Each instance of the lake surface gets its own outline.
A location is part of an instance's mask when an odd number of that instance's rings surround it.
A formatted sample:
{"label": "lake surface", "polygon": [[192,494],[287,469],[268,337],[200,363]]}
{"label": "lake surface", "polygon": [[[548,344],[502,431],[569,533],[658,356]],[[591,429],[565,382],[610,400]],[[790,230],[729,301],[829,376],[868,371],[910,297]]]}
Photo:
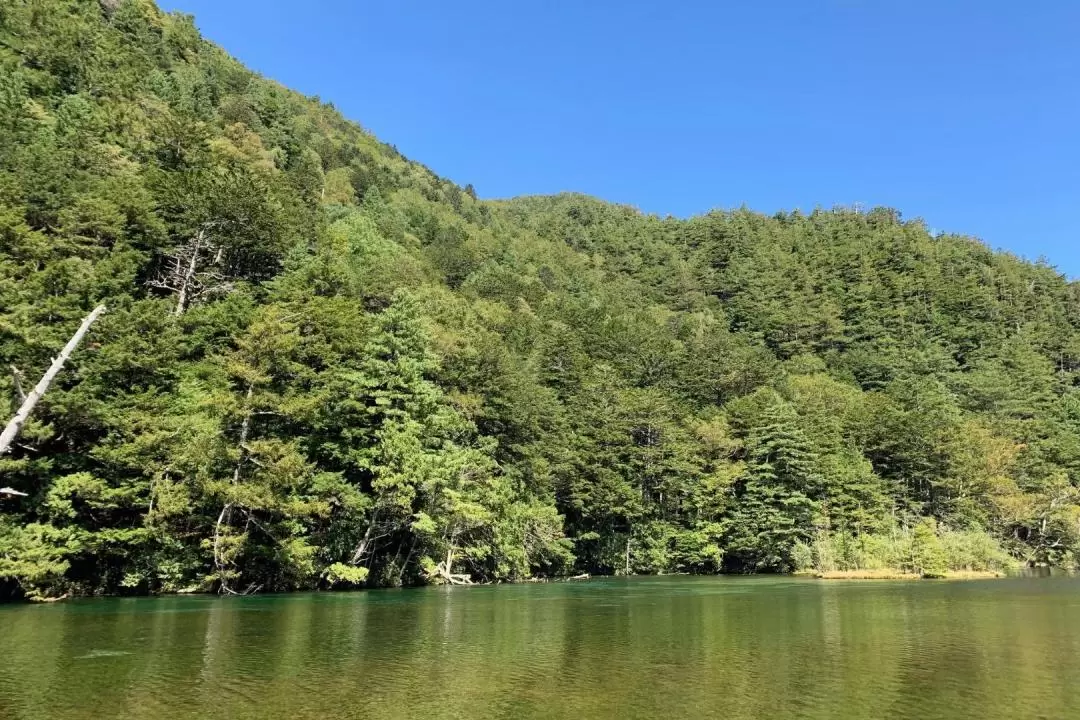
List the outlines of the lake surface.
{"label": "lake surface", "polygon": [[831,582],[786,578],[676,577],[512,586],[425,589],[231,598],[189,597],[79,601],[46,606],[0,606],[0,718],[319,718],[729,718],[976,718],[980,720],[1080,717],[1080,581],[1065,578],[958,582]]}

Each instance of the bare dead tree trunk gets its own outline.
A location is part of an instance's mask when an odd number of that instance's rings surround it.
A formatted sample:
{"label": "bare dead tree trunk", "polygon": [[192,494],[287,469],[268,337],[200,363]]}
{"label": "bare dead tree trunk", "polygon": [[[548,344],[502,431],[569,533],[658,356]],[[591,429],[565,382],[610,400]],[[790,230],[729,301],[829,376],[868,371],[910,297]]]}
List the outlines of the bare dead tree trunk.
{"label": "bare dead tree trunk", "polygon": [[412,559],[417,543],[417,537],[414,533],[412,540],[408,554],[407,553],[404,563],[399,567],[397,578],[397,585],[401,586],[403,577],[405,571]]}
{"label": "bare dead tree trunk", "polygon": [[246,459],[247,449],[247,443],[249,436],[252,416],[251,401],[253,395],[254,385],[249,383],[245,396],[245,414],[242,422],[239,443],[240,455],[234,470],[232,482],[235,486],[239,481],[242,467]]}
{"label": "bare dead tree trunk", "polygon": [[[218,571],[221,592],[229,594],[239,594],[230,587],[225,576],[226,564],[222,559],[220,550],[221,530],[222,525],[231,522],[233,504],[230,500],[224,505],[216,521],[214,533],[213,549],[215,566]],[[231,485],[236,486],[239,482],[243,465],[246,459],[247,450],[246,448],[250,430],[252,416],[251,399],[253,395],[254,385],[249,383],[245,396],[245,414],[241,426],[239,441],[239,457],[234,469]]]}
{"label": "bare dead tree trunk", "polygon": [[227,516],[231,516],[232,503],[226,503],[223,507],[217,519],[215,526],[213,545],[214,560],[215,566],[218,571],[218,578],[221,584],[220,588],[223,593],[233,593],[225,576],[225,563],[221,560],[220,545],[220,541],[221,537],[220,532],[222,524],[229,519]]}
{"label": "bare dead tree trunk", "polygon": [[191,252],[191,257],[177,292],[177,300],[173,315],[178,317],[183,314],[187,305],[189,289],[194,279],[198,263],[204,240],[204,231],[200,230],[194,242],[194,246]]}
{"label": "bare dead tree trunk", "polygon": [[445,560],[436,566],[436,573],[448,583],[454,585],[464,585],[473,584],[470,575],[466,573],[460,574],[456,574],[452,573],[452,568],[456,546],[455,544],[457,532],[455,532],[450,535],[447,552]]}
{"label": "bare dead tree trunk", "polygon": [[206,223],[186,242],[164,256],[169,261],[157,277],[146,282],[149,286],[173,293],[176,302],[171,315],[178,318],[193,304],[207,298],[232,292],[233,285],[228,276],[221,268],[226,249],[216,242],[210,234],[215,223]]}
{"label": "bare dead tree trunk", "polygon": [[370,522],[362,539],[356,548],[350,562],[354,565],[358,564],[363,558],[367,550],[373,531],[378,519],[378,509],[376,509]]}
{"label": "bare dead tree trunk", "polygon": [[103,304],[96,308],[84,319],[76,332],[64,347],[37,384],[30,393],[26,395],[19,409],[0,435],[0,455],[7,453],[18,434],[29,418],[36,405],[47,390],[66,362],[87,333],[90,327],[106,309]]}
{"label": "bare dead tree trunk", "polygon": [[390,568],[396,568],[399,566],[397,564],[400,557],[401,551],[404,545],[404,540],[400,540],[397,545],[393,559],[387,567]]}
{"label": "bare dead tree trunk", "polygon": [[23,389],[22,384],[23,374],[16,366],[11,365],[13,385],[15,390],[17,400],[20,404],[26,400],[26,395]]}

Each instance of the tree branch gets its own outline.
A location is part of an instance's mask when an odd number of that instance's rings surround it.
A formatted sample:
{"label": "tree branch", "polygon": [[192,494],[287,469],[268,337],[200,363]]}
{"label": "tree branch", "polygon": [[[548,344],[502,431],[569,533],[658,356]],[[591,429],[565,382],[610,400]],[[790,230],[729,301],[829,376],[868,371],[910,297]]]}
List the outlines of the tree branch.
{"label": "tree branch", "polygon": [[23,376],[22,372],[15,366],[11,364],[13,383],[17,399],[20,404],[26,401],[26,396],[21,384],[21,380]]}

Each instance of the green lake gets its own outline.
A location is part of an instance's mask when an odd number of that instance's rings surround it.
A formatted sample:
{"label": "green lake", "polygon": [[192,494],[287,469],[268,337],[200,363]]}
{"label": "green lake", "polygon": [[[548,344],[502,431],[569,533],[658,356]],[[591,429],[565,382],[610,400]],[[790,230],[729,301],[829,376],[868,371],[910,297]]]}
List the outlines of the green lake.
{"label": "green lake", "polygon": [[45,606],[0,606],[0,718],[319,718],[727,718],[821,718],[958,719],[1080,718],[1080,580],[1065,578],[982,581],[834,582],[789,578],[665,577],[566,583],[226,598],[182,597],[77,601]]}

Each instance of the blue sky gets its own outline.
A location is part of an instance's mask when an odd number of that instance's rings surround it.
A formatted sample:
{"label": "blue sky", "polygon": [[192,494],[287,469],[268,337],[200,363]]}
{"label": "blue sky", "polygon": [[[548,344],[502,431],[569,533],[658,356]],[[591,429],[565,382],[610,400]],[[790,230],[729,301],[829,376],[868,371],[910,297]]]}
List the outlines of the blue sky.
{"label": "blue sky", "polygon": [[1071,277],[1080,277],[1080,4],[1071,0],[781,0],[736,2],[615,0],[528,2],[395,0],[279,2],[274,0],[161,0],[164,8],[192,13],[204,34],[254,69],[306,94],[316,94],[414,159],[488,197],[576,190],[662,214],[685,216],[743,204],[760,211],[846,204],[889,205],[940,230],[970,234],[1031,259],[1044,256]]}

